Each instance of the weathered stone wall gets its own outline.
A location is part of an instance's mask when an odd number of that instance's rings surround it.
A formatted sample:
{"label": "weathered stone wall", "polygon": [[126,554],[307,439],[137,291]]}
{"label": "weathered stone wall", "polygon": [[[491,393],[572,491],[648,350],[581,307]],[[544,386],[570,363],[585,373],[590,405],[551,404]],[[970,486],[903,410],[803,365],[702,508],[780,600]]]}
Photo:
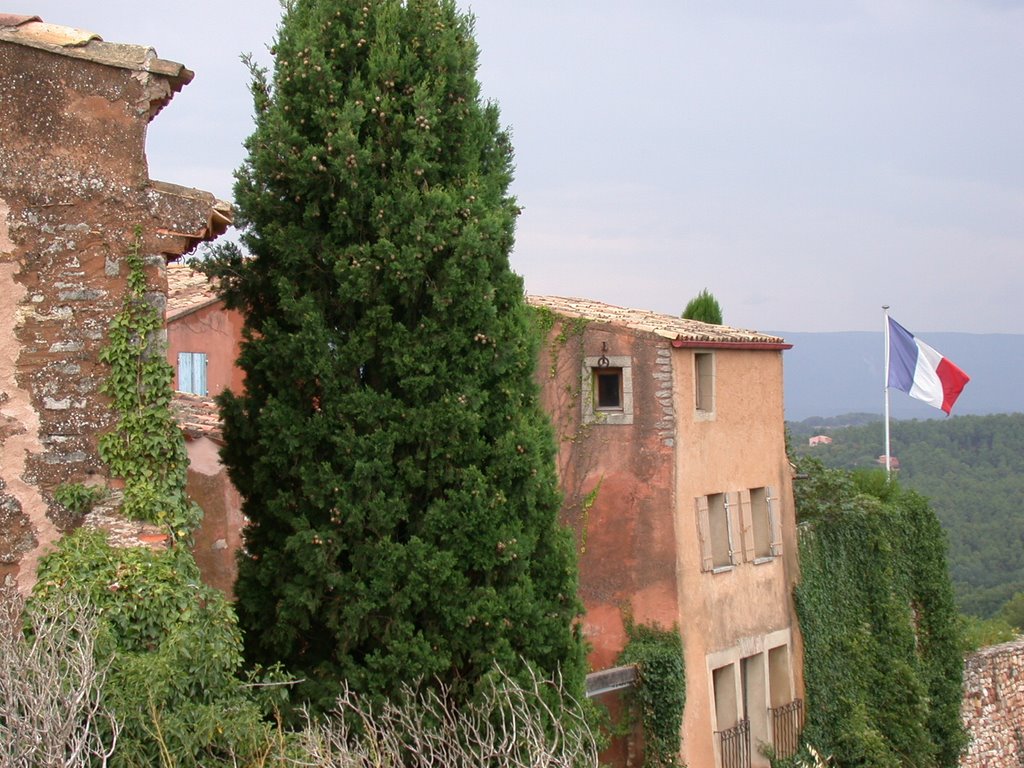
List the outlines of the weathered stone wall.
{"label": "weathered stone wall", "polygon": [[1024,766],[1024,638],[1016,641],[986,648],[966,658],[964,680],[965,692],[962,710],[963,723],[972,739],[961,762],[962,768],[980,768]]}
{"label": "weathered stone wall", "polygon": [[193,74],[179,64],[159,60],[148,47],[108,44],[72,29],[40,24],[36,18],[0,15],[0,392],[0,575],[26,592],[34,582],[35,562],[53,540],[74,523],[53,499],[52,492],[62,482],[106,483],[106,470],[98,456],[98,436],[113,423],[109,403],[99,390],[105,371],[98,358],[111,319],[121,306],[128,271],[124,261],[139,229],[154,304],[162,310],[166,292],[165,261],[222,232],[228,210],[211,195],[149,180],[144,147],[147,123]]}

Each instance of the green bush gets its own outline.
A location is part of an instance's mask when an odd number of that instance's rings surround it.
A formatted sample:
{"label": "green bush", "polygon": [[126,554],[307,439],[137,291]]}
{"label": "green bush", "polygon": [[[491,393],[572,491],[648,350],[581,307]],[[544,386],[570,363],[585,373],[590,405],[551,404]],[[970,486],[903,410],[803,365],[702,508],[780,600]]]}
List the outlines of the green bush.
{"label": "green bush", "polygon": [[102,487],[87,486],[81,483],[62,483],[56,487],[53,494],[55,500],[73,514],[81,516],[90,511],[96,502],[104,496],[105,492]]}
{"label": "green bush", "polygon": [[972,653],[981,648],[1015,640],[1019,635],[1018,628],[1011,624],[1001,615],[989,619],[985,619],[963,614],[960,618],[963,642],[962,649],[964,654]]}
{"label": "green bush", "polygon": [[629,642],[617,660],[620,665],[636,664],[638,671],[638,683],[629,696],[639,712],[644,735],[644,768],[675,768],[679,765],[682,720],[685,703],[685,675],[683,649],[678,627],[670,630],[644,625],[636,625],[628,620],[627,631]]}
{"label": "green bush", "polygon": [[801,461],[797,487],[798,513],[805,522],[800,542],[801,581],[794,592],[805,644],[804,668],[807,705],[806,739],[834,757],[834,765],[866,768],[923,766],[953,768],[966,741],[959,715],[962,693],[962,637],[945,559],[946,540],[926,499],[870,472],[852,478],[837,470],[827,470],[815,461]]}
{"label": "green bush", "polygon": [[128,767],[143,765],[210,765],[259,751],[272,731],[265,719],[267,709],[241,678],[241,636],[231,607],[222,593],[202,584],[192,555],[181,547],[158,551],[142,548],[113,549],[99,532],[80,530],[64,537],[53,551],[41,560],[30,609],[38,612],[72,594],[96,608],[109,655],[109,669],[103,691],[103,702],[120,724],[121,731],[111,765]]}

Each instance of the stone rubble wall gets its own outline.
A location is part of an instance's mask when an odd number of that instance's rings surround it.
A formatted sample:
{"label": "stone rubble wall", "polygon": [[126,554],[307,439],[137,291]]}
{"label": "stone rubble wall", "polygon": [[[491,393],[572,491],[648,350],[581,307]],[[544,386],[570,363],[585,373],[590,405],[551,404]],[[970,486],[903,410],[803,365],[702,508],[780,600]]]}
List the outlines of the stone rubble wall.
{"label": "stone rubble wall", "polygon": [[128,272],[124,259],[138,237],[151,293],[146,296],[162,313],[166,302],[166,262],[220,233],[230,220],[230,209],[210,194],[149,179],[145,150],[146,129],[151,117],[192,75],[180,65],[155,59],[149,48],[92,41],[75,42],[76,29],[47,27],[42,38],[30,19],[0,15],[0,222],[0,581],[27,594],[34,583],[37,561],[62,534],[82,523],[54,500],[54,491],[62,482],[110,487],[109,471],[99,457],[98,438],[114,424],[114,413],[100,386],[108,371],[99,359],[110,322],[122,306]]}
{"label": "stone rubble wall", "polygon": [[960,762],[961,768],[982,768],[1024,766],[1024,637],[1014,641],[982,649],[966,658],[964,672],[964,699],[962,707],[962,720],[972,740]]}

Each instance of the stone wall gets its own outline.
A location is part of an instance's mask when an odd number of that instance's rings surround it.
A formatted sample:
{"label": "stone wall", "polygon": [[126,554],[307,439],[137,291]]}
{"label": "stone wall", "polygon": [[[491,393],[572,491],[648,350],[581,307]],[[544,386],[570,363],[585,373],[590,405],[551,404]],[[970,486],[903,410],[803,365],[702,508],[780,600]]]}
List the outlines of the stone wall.
{"label": "stone wall", "polygon": [[964,680],[965,691],[962,712],[963,722],[972,739],[961,762],[962,768],[980,768],[1024,766],[1024,637],[1012,642],[986,648],[969,656],[965,661]]}
{"label": "stone wall", "polygon": [[110,321],[121,306],[128,271],[124,259],[139,234],[154,302],[162,311],[166,293],[165,263],[225,230],[231,209],[210,194],[150,180],[145,154],[146,125],[193,75],[181,65],[159,59],[149,47],[104,43],[96,34],[40,22],[37,17],[0,15],[0,233],[0,577],[26,591],[34,584],[36,561],[63,532],[77,523],[53,500],[53,490],[64,481],[106,486],[108,474],[97,453],[98,436],[112,424],[113,414],[99,388],[106,371],[98,360]]}

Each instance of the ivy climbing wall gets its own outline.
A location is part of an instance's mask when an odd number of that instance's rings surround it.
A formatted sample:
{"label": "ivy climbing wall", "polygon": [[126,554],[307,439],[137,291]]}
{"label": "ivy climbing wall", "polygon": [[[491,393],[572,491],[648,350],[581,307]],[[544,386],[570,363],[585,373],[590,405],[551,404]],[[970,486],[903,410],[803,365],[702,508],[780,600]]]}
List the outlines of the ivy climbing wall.
{"label": "ivy climbing wall", "polygon": [[963,722],[970,736],[970,742],[961,760],[961,768],[987,768],[991,766],[1024,766],[1024,638],[1015,641],[983,649],[967,657],[964,672],[964,697],[962,709]]}

